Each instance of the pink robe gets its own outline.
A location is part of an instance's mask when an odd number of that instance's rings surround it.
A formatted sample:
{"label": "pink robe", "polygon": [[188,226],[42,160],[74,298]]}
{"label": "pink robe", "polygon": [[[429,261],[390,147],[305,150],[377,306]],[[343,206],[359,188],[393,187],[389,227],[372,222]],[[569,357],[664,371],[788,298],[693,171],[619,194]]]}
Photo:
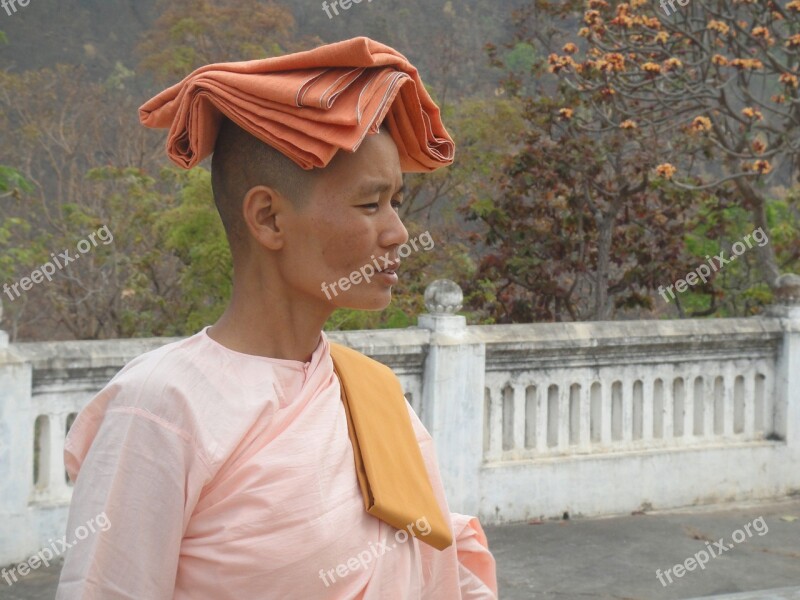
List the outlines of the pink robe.
{"label": "pink robe", "polygon": [[104,512],[111,526],[78,542],[67,552],[56,599],[148,600],[347,599],[391,600],[429,598],[433,600],[497,598],[495,564],[478,519],[448,511],[431,438],[409,405],[410,416],[443,514],[451,514],[454,545],[440,552],[367,514],[357,482],[345,415],[325,333],[308,363],[242,354],[224,347],[206,335],[208,327],[191,337],[144,354],[127,364],[83,410],[68,433],[64,462],[75,485],[66,534]]}

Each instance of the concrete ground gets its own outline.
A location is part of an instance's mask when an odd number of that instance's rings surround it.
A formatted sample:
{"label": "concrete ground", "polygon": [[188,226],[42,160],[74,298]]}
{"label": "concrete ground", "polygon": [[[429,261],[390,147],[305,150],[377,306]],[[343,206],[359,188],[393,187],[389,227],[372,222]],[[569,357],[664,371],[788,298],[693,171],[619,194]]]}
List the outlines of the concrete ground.
{"label": "concrete ground", "polygon": [[[497,563],[501,600],[553,599],[558,600],[680,600],[712,596],[733,600],[800,600],[800,497],[780,502],[699,509],[600,519],[585,519],[484,527]],[[49,568],[36,570],[9,588],[0,578],[0,600],[53,600],[61,564],[53,564]],[[722,552],[714,543],[721,539],[728,549],[699,568],[691,562],[685,565],[694,568],[676,577],[674,566],[704,551]],[[671,570],[672,583],[663,575],[664,586],[655,572]]]}
{"label": "concrete ground", "polygon": [[[758,592],[747,599],[790,598],[800,600],[800,498],[776,503],[743,505],[600,519],[587,519],[485,527],[491,548],[497,561],[501,600],[557,599],[676,600],[751,591]],[[659,582],[657,570],[665,571],[710,547],[720,556],[709,560],[702,570],[690,562],[691,571],[683,571],[680,578],[661,576],[666,586]],[[762,591],[787,587],[795,589],[776,595]],[[723,554],[715,544],[721,537],[728,548]],[[742,528],[749,523],[751,536]]]}

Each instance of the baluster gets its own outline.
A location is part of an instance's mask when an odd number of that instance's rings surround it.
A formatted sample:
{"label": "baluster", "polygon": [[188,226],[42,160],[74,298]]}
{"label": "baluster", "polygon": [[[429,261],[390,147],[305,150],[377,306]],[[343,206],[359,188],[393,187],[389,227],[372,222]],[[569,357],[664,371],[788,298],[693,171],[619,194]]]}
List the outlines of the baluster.
{"label": "baluster", "polygon": [[549,412],[549,388],[547,383],[536,384],[536,432],[535,436],[536,440],[536,453],[543,456],[549,452],[548,439],[548,425],[550,417]]}
{"label": "baluster", "polygon": [[648,375],[642,379],[642,441],[646,443],[652,442],[654,430],[654,413],[655,407],[654,378]]}
{"label": "baluster", "polygon": [[557,447],[559,452],[562,453],[569,451],[569,437],[570,415],[569,407],[570,397],[570,387],[565,378],[559,378],[558,385],[558,403],[559,407],[558,422],[558,442]]}
{"label": "baluster", "polygon": [[513,445],[515,450],[522,452],[525,448],[525,435],[526,407],[525,388],[524,384],[514,383],[513,388],[514,418],[513,427]]}
{"label": "baluster", "polygon": [[487,387],[490,400],[489,405],[489,448],[487,460],[494,461],[500,460],[502,456],[502,392],[500,387]]}
{"label": "baluster", "polygon": [[625,446],[629,446],[632,441],[633,419],[633,379],[631,371],[626,368],[621,370],[623,374],[621,378],[622,388],[622,440]]}
{"label": "baluster", "polygon": [[736,374],[733,362],[728,362],[725,366],[723,373],[723,392],[724,436],[729,439],[734,436],[735,404],[734,393]]}
{"label": "baluster", "polygon": [[583,382],[580,388],[579,405],[580,418],[579,419],[579,431],[578,446],[581,451],[589,451],[591,447],[591,385],[592,385],[590,373],[586,372],[581,379]]}

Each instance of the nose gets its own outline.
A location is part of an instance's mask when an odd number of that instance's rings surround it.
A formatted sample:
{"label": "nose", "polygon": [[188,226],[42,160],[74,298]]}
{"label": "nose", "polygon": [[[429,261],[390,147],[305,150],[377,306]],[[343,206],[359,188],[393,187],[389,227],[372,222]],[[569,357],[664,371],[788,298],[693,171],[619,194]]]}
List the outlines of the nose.
{"label": "nose", "polygon": [[382,230],[378,240],[381,247],[386,248],[399,246],[405,243],[409,238],[408,232],[402,221],[398,212],[391,208],[387,212],[387,219],[382,226]]}

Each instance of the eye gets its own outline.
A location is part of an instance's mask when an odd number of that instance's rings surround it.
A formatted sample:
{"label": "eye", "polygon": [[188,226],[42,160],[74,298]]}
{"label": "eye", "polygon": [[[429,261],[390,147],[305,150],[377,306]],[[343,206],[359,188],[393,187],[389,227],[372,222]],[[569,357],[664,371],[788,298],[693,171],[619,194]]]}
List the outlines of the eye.
{"label": "eye", "polygon": [[403,203],[402,199],[396,199],[392,201],[392,205],[396,211],[400,211],[399,210]]}

